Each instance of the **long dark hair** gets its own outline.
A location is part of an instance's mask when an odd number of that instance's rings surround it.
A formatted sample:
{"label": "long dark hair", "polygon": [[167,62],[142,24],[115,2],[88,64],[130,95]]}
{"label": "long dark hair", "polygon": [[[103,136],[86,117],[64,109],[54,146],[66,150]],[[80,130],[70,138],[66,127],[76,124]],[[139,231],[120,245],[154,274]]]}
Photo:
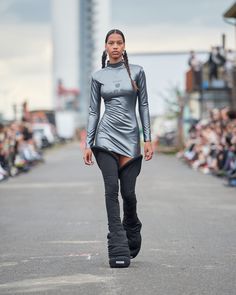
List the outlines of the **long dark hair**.
{"label": "long dark hair", "polygon": [[[138,88],[135,82],[131,77],[131,74],[129,65],[128,56],[126,51],[125,49],[123,55],[122,53],[124,63],[128,73],[129,77],[131,81],[132,86],[134,90],[134,91],[138,91]],[[111,29],[107,34],[105,40],[105,42],[106,44],[110,35],[115,33],[121,35],[123,41],[125,44],[125,39],[124,35],[120,30],[116,29]],[[102,67],[103,69],[106,65],[106,63],[107,55],[106,50],[104,50],[102,56]]]}

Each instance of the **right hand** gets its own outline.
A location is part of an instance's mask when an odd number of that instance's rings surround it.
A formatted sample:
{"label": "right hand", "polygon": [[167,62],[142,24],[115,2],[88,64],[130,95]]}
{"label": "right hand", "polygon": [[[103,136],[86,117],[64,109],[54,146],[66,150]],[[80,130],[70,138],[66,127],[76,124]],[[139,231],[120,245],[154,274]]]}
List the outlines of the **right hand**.
{"label": "right hand", "polygon": [[93,165],[94,163],[92,160],[92,150],[90,148],[86,148],[84,152],[83,159],[84,159],[84,163],[87,165]]}

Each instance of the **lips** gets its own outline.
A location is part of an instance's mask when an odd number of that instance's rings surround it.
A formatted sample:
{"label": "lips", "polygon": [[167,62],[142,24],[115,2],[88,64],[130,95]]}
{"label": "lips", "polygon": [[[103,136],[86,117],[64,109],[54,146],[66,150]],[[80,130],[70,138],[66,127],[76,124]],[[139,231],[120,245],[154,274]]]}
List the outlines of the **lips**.
{"label": "lips", "polygon": [[119,52],[117,51],[112,51],[112,54],[119,54]]}

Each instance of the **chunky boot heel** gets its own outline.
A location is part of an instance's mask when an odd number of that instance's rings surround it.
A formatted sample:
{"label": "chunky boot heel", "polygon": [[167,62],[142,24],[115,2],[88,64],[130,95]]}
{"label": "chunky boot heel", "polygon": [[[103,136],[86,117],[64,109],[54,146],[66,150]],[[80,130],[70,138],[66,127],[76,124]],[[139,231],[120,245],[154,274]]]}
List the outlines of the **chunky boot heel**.
{"label": "chunky boot heel", "polygon": [[123,226],[126,231],[127,235],[130,252],[130,257],[131,259],[135,258],[138,254],[141,248],[142,239],[141,234],[142,223],[141,223],[139,219],[138,222],[134,225],[128,225],[124,222],[123,221]]}

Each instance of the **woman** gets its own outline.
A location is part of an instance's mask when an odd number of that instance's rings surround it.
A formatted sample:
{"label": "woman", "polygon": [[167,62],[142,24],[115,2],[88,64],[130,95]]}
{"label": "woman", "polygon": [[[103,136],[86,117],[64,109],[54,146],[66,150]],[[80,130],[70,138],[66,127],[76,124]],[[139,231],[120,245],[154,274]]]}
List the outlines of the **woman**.
{"label": "woman", "polygon": [[[108,251],[110,267],[128,267],[130,264],[130,259],[136,257],[141,247],[141,235],[140,233],[142,224],[137,216],[136,207],[135,183],[140,171],[143,156],[140,149],[139,127],[136,119],[135,109],[137,98],[139,103],[139,112],[142,124],[145,144],[144,149],[145,160],[150,160],[153,154],[151,142],[150,121],[146,85],[145,74],[141,66],[128,63],[128,57],[125,48],[125,38],[123,34],[120,30],[115,29],[108,32],[105,39],[105,49],[102,56],[102,69],[92,74],[91,85],[91,93],[87,131],[86,147],[84,153],[84,161],[87,166],[93,164],[92,157],[93,152],[103,176],[105,191],[105,195],[109,232],[107,236],[108,240]],[[118,198],[119,185],[118,181],[120,178],[120,188],[123,201],[123,219],[121,223],[120,210]],[[105,111],[99,123],[101,97],[103,97],[105,106]],[[106,63],[107,54],[110,60]]]}

